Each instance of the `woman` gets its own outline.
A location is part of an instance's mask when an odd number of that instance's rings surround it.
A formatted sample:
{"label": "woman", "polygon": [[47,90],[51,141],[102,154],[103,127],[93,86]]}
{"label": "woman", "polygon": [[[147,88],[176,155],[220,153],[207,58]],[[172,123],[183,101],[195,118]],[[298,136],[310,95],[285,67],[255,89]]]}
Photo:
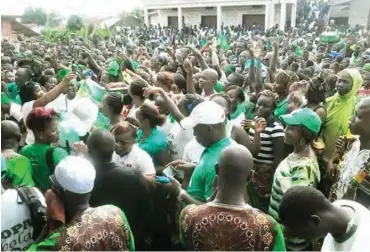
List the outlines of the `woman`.
{"label": "woman", "polygon": [[231,86],[227,88],[226,93],[230,98],[231,102],[230,113],[231,111],[230,117],[230,121],[238,125],[241,125],[242,121],[246,120],[245,119],[245,115],[246,107],[244,101],[245,103],[245,97],[243,89],[239,87],[235,86]]}
{"label": "woman", "polygon": [[274,97],[274,93],[268,90],[265,90],[260,93],[257,98],[256,109],[256,118],[254,121],[246,120],[243,127],[248,131],[249,136],[255,141],[256,135],[256,131],[255,120],[262,117],[266,122],[266,127],[260,134],[261,145],[257,154],[254,154],[254,172],[252,178],[247,187],[251,205],[265,212],[268,211],[269,202],[273,179],[273,175],[276,168],[284,157],[284,130],[279,121],[275,118],[273,114],[277,104]]}
{"label": "woman", "polygon": [[31,161],[33,172],[33,179],[37,188],[44,192],[51,187],[51,182],[49,178],[53,173],[56,165],[64,158],[69,155],[63,148],[52,148],[50,144],[58,142],[59,138],[59,133],[57,127],[58,114],[53,109],[42,107],[37,107],[32,110],[27,117],[26,124],[27,128],[33,132],[35,138],[34,143],[26,146],[21,149],[20,154],[30,159]]}
{"label": "woman", "polygon": [[136,169],[140,171],[144,175],[155,175],[155,168],[152,159],[149,154],[136,145],[135,141],[137,136],[137,132],[138,128],[134,125],[126,121],[117,124],[112,128],[111,133],[115,136],[116,144],[115,153],[113,156],[113,161],[126,169]]}
{"label": "woman", "polygon": [[153,161],[156,166],[164,166],[170,161],[168,153],[167,136],[157,127],[163,125],[166,119],[166,116],[160,114],[156,106],[148,103],[141,106],[136,112],[136,117],[139,123],[139,129],[136,141],[139,147],[145,151],[152,157]]}
{"label": "woman", "polygon": [[138,79],[131,82],[128,89],[128,93],[132,100],[132,106],[127,116],[128,117],[132,117],[136,119],[136,112],[144,103],[146,99],[144,95],[144,90],[150,86],[143,80]]}
{"label": "woman", "polygon": [[[294,147],[294,152],[292,153],[281,162],[277,168],[274,175],[270,201],[270,204],[268,213],[278,221],[279,221],[279,216],[278,211],[280,202],[284,194],[290,187],[300,185],[317,187],[320,180],[320,172],[315,152],[311,145],[313,140],[316,138],[321,126],[321,121],[318,115],[308,108],[302,108],[304,109],[299,109],[288,115],[283,115],[281,118],[283,122],[287,125],[285,131],[285,143]],[[301,250],[308,250],[308,242],[295,238],[293,239],[287,239],[287,248],[294,251]]]}
{"label": "woman", "polygon": [[121,114],[124,104],[123,98],[123,94],[115,92],[116,93],[110,93],[104,96],[102,102],[102,113],[109,119],[110,123],[110,128],[113,128],[114,125],[118,123],[122,120]]}
{"label": "woman", "polygon": [[278,96],[276,109],[275,107],[274,111],[274,115],[278,118],[282,115],[288,113],[288,104],[287,97],[289,92],[289,87],[293,82],[298,81],[298,78],[294,72],[290,71],[280,71],[277,75],[275,81],[273,85],[273,92]]}
{"label": "woman", "polygon": [[[46,106],[46,105],[55,100],[58,96],[62,94],[64,90],[69,84],[71,80],[75,79],[75,75],[72,73],[66,75],[64,79],[54,88],[45,94],[44,92],[39,84],[35,82],[28,82],[20,87],[20,91],[19,93],[22,103],[22,115],[25,122],[28,115],[32,110],[33,108]],[[34,144],[34,137],[32,131],[28,129],[27,132],[26,144]]]}
{"label": "woman", "polygon": [[57,80],[55,76],[51,75],[42,75],[39,81],[42,86],[47,90],[45,91],[49,91],[54,88],[57,84]]}
{"label": "woman", "polygon": [[339,136],[346,135],[350,135],[348,123],[355,109],[355,105],[356,95],[361,86],[363,81],[361,75],[357,69],[345,69],[338,74],[337,84],[337,92],[334,96],[327,98],[326,103],[327,116],[322,135],[325,146],[323,153],[323,159],[327,161],[331,159],[335,150],[335,144]]}
{"label": "woman", "polygon": [[155,86],[162,88],[163,90],[169,94],[170,94],[172,87],[172,86],[174,83],[173,73],[167,72],[159,72],[156,76],[156,81]]}

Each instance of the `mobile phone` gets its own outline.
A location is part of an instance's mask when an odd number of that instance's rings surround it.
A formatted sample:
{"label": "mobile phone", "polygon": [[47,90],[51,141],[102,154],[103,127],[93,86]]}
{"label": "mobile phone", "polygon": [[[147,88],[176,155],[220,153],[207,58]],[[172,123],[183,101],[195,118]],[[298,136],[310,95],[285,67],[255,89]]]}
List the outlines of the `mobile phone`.
{"label": "mobile phone", "polygon": [[167,167],[167,168],[163,170],[163,173],[168,177],[175,177],[173,176],[177,175],[178,172],[176,168],[172,166],[171,166]]}
{"label": "mobile phone", "polygon": [[161,183],[166,184],[171,182],[171,181],[168,177],[164,176],[156,176],[156,181],[157,183]]}

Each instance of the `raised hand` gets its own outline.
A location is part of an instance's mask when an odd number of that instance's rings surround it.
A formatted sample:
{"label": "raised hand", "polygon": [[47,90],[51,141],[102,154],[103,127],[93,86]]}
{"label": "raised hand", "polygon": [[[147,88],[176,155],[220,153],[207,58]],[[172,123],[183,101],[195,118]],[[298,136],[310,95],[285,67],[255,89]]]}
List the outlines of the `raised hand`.
{"label": "raised hand", "polygon": [[193,71],[193,68],[192,63],[190,59],[185,59],[183,66],[185,71],[188,73]]}

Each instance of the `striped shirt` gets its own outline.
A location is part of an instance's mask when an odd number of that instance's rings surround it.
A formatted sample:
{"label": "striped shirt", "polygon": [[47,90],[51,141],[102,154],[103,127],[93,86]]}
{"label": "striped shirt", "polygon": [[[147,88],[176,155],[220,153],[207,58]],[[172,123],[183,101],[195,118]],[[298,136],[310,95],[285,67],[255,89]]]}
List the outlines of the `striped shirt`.
{"label": "striped shirt", "polygon": [[[281,137],[284,137],[284,130],[282,125],[274,118],[274,119],[267,122],[266,127],[261,133],[260,135],[261,139],[261,145],[259,153],[254,157],[254,161],[260,163],[271,164],[274,162],[273,143],[273,139]],[[254,140],[255,129],[255,123],[253,120],[252,125],[252,127],[250,128],[248,133],[252,140]]]}

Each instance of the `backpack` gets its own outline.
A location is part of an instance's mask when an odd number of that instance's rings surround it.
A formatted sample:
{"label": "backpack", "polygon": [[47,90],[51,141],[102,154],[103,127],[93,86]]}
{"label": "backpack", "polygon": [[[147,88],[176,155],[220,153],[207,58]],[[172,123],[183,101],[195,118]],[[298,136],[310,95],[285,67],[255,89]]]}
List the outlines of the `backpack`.
{"label": "backpack", "polygon": [[31,221],[33,229],[33,232],[32,237],[34,241],[37,239],[46,223],[46,207],[42,205],[37,193],[36,189],[30,186],[23,186],[16,188],[17,191],[19,196],[22,200],[25,204],[26,203],[30,211],[31,217]]}

